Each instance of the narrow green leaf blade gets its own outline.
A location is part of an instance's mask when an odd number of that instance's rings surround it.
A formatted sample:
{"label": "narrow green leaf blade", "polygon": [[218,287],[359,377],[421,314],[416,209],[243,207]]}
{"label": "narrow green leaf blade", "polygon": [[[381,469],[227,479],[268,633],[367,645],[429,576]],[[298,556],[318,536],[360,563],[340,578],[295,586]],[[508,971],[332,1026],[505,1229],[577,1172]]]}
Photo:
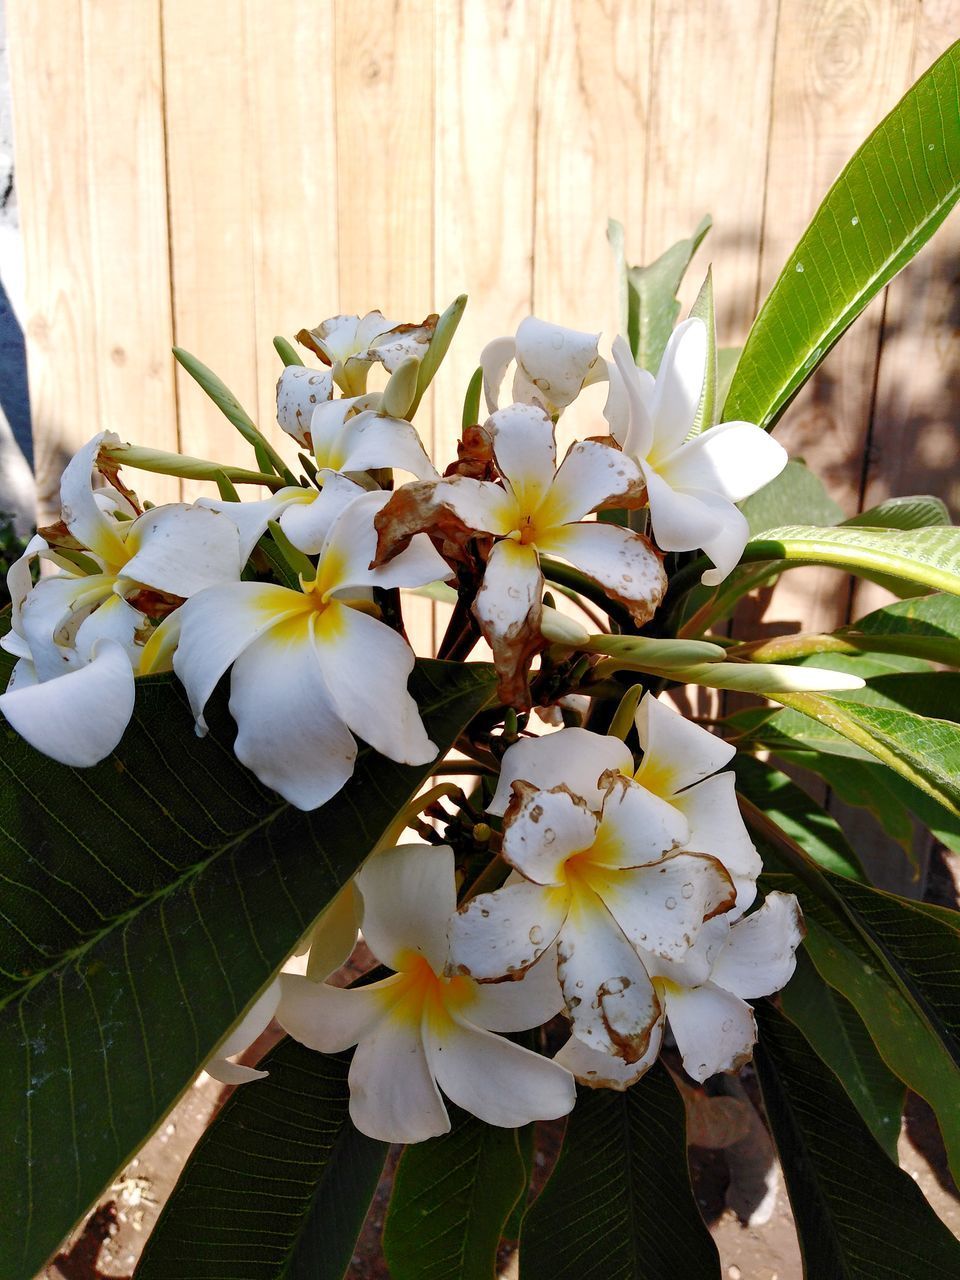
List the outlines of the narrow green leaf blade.
{"label": "narrow green leaf blade", "polygon": [[707,356],[704,374],[704,383],[691,434],[696,436],[716,424],[717,404],[718,363],[714,296],[712,276],[712,269],[708,268],[706,277],[690,314],[704,322],[707,330]]}
{"label": "narrow green leaf blade", "polygon": [[520,1280],[675,1280],[679,1277],[720,1280],[718,1254],[694,1202],[687,1166],[683,1104],[664,1066],[658,1062],[636,1085],[624,1092],[579,1090],[577,1105],[569,1120],[564,1144],[554,1173],[525,1217],[520,1243]]}
{"label": "narrow green leaf blade", "polygon": [[260,1063],[270,1076],[237,1089],[198,1142],[149,1239],[136,1272],[137,1280],[167,1280],[182,1273],[188,1256],[190,1275],[198,1280],[342,1280],[386,1158],[389,1146],[358,1133],[349,1119],[348,1055],[322,1055],[285,1038]]}
{"label": "narrow green leaf blade", "polygon": [[452,1123],[450,1134],[406,1147],[398,1165],[383,1238],[384,1255],[394,1280],[492,1280],[495,1274],[498,1242],[514,1207],[527,1188],[527,1170],[516,1130],[495,1128],[448,1104]]}
{"label": "narrow green leaf blade", "polygon": [[748,337],[725,408],[724,420],[746,420],[770,429],[815,368],[872,297],[914,256],[945,218],[960,194],[960,114],[957,110],[960,45],[952,45],[917,82],[856,152],[824,199],[762,307]]}
{"label": "narrow green leaf blade", "polygon": [[937,593],[900,601],[879,609],[836,633],[840,637],[860,647],[874,651],[909,654],[953,666],[960,666],[960,598],[946,593]]}
{"label": "narrow green leaf blade", "polygon": [[794,1027],[766,1003],[756,1011],[761,1035],[754,1059],[765,1106],[780,1156],[795,1217],[806,1277],[816,1280],[947,1280],[960,1272],[960,1243],[937,1217],[910,1176],[888,1161],[836,1080]]}
{"label": "narrow green leaf blade", "polygon": [[712,225],[712,219],[707,214],[689,239],[679,241],[648,266],[627,267],[627,283],[630,318],[636,317],[635,327],[631,324],[629,338],[636,363],[653,373],[657,372],[664,351],[680,311],[680,305],[676,293],[693,256]]}

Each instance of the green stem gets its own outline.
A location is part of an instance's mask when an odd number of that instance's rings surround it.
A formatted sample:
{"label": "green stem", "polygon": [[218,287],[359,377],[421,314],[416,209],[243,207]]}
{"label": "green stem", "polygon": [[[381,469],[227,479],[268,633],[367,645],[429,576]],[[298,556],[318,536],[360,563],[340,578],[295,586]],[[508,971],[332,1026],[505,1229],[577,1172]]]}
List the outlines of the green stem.
{"label": "green stem", "polygon": [[224,475],[234,484],[259,484],[275,490],[283,488],[286,482],[276,475],[225,466],[217,462],[139,446],[125,444],[104,449],[103,453],[119,465],[124,465],[143,471],[183,478],[216,481]]}

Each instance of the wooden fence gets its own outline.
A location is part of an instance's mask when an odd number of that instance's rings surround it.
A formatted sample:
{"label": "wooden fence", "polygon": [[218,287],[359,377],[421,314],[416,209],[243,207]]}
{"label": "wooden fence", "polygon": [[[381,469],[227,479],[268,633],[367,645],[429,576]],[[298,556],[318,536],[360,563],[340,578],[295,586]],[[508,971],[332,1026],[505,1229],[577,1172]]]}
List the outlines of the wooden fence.
{"label": "wooden fence", "polygon": [[[739,342],[792,245],[842,164],[912,81],[959,34],[960,0],[8,0],[19,188],[26,253],[27,335],[40,505],[50,514],[64,457],[99,428],[157,446],[243,463],[247,447],[170,358],[176,342],[215,368],[266,427],[271,424],[277,363],[270,340],[335,313],[379,308],[399,320],[417,320],[465,289],[472,299],[453,352],[420,424],[441,458],[453,452],[464,385],[483,342],[530,313],[613,336],[617,295],[604,228],[609,214],[626,224],[630,260],[648,260],[711,212],[715,225],[692,275],[688,300],[712,260],[723,343]],[[960,224],[955,216],[836,349],[783,424],[780,439],[819,470],[846,511],[897,492],[949,492],[960,352],[956,304]],[[789,605],[809,628],[841,622],[851,605],[835,574],[810,572]],[[178,485],[158,479],[144,486],[157,501],[177,496]]]}

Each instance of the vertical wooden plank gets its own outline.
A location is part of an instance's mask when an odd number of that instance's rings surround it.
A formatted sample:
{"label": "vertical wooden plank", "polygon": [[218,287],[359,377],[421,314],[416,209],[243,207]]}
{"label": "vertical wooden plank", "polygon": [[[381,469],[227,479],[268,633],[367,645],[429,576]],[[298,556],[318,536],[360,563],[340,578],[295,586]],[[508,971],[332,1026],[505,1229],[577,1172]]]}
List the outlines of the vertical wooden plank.
{"label": "vertical wooden plank", "polygon": [[[242,0],[229,0],[217,5],[197,4],[189,0],[162,0],[170,238],[175,340],[218,373],[252,415],[257,413],[257,360],[254,307],[253,236],[250,201],[247,95],[249,83]],[[251,466],[251,449],[188,376],[178,368],[177,381],[180,412],[180,438],[183,451],[234,465]],[[191,494],[209,488],[188,483],[184,489]]]}
{"label": "vertical wooden plank", "polygon": [[532,309],[533,218],[537,75],[540,7],[536,0],[492,0],[484,5],[465,0],[438,0],[436,90],[436,305],[439,310],[463,291],[469,295],[469,304],[435,387],[435,459],[440,470],[455,457],[464,392],[486,341],[511,332]]}
{"label": "vertical wooden plank", "polygon": [[[542,318],[585,331],[602,330],[607,351],[618,326],[618,289],[613,258],[606,239],[607,217],[620,219],[635,244],[635,229],[644,226],[645,192],[645,141],[648,119],[651,67],[650,41],[652,0],[550,0],[542,6],[534,264],[534,311]],[[576,435],[593,434],[601,427],[602,388],[586,394],[560,419],[563,444]]]}
{"label": "vertical wooden plank", "polygon": [[[168,242],[159,0],[130,5],[121,0],[83,0],[82,15],[90,221],[94,314],[86,320],[94,328],[94,363],[99,392],[99,426],[146,445],[171,451],[178,447]],[[154,503],[179,500],[180,484],[174,477],[130,475],[127,480]]]}
{"label": "vertical wooden plank", "polygon": [[[919,7],[917,0],[896,0],[880,5],[864,0],[780,0],[761,272],[763,295],[770,289],[786,258],[835,177],[882,116],[891,109],[910,83],[916,19]],[[859,500],[861,464],[867,441],[883,303],[881,295],[857,321],[786,413],[776,435],[793,456],[803,457],[824,480],[835,499],[852,515]],[[803,630],[830,630],[844,621],[848,593],[843,578],[828,570],[797,570],[786,576],[767,617]]]}
{"label": "vertical wooden plank", "polygon": [[[340,308],[347,314],[362,314],[376,307],[395,321],[419,321],[434,308],[433,246],[435,33],[433,0],[335,0],[335,38]],[[409,597],[404,609],[409,637],[418,653],[430,653],[433,645],[433,611],[428,602]],[[432,404],[424,403],[415,422],[429,453],[433,443]]]}
{"label": "vertical wooden plank", "polygon": [[[957,322],[958,263],[960,259],[960,215],[951,215],[916,259],[888,286],[869,451],[865,470],[862,504],[866,509],[892,496],[931,493],[948,502],[955,520],[960,516],[960,476],[957,471],[957,395],[960,384],[960,329]],[[960,0],[925,0],[920,10],[912,76],[916,80],[954,40],[960,27]],[[859,617],[890,598],[873,583],[857,582],[852,601],[852,617]]]}
{"label": "vertical wooden plank", "polygon": [[100,420],[95,339],[90,319],[94,311],[94,300],[90,220],[81,7],[78,0],[13,0],[8,7],[10,69],[14,101],[18,197],[21,207],[25,266],[25,333],[28,358],[39,520],[43,523],[59,514],[59,477],[69,456],[96,430]]}
{"label": "vertical wooden plank", "polygon": [[258,360],[259,425],[288,458],[295,457],[292,442],[275,424],[275,383],[281,367],[272,350],[272,338],[279,333],[290,339],[299,330],[338,313],[337,156],[334,91],[334,15],[332,5],[311,0],[276,0],[268,5],[258,0],[245,0],[246,64],[250,96],[249,160],[252,184],[253,280],[255,300],[255,341]]}

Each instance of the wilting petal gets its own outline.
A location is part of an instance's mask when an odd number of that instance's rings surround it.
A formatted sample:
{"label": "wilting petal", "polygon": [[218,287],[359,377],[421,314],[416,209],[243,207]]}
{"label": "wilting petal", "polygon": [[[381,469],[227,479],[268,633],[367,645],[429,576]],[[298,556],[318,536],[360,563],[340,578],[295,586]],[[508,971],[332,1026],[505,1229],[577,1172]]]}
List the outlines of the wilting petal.
{"label": "wilting petal", "polygon": [[297,548],[309,555],[319,554],[333,525],[347,505],[366,492],[359,484],[333,471],[324,470],[317,477],[323,484],[319,492],[313,489],[299,490],[302,498],[285,503],[281,513],[270,519],[278,519],[282,530]]}
{"label": "wilting petal", "polygon": [[643,759],[635,774],[636,781],[659,796],[672,799],[675,793],[699,781],[727,765],[735,756],[735,747],[716,735],[693,723],[648,692],[644,695],[637,710],[635,722]]}
{"label": "wilting petal", "polygon": [[361,905],[352,877],[337,893],[320,916],[310,934],[306,947],[302,943],[300,953],[309,950],[306,974],[311,981],[320,982],[334,973],[348,960],[354,949],[357,941]]}
{"label": "wilting petal", "polygon": [[374,570],[370,570],[368,580],[371,585],[385,588],[396,587],[418,588],[435,582],[448,580],[455,575],[449,565],[437,551],[427,534],[416,534],[407,548],[385,564]]}
{"label": "wilting petal", "polygon": [[203,709],[221,677],[238,656],[261,635],[287,620],[312,611],[312,604],[303,593],[271,584],[241,582],[210,588],[187,601],[180,609],[181,625],[180,639],[173,661],[174,669],[186,689],[199,731],[206,731]]}
{"label": "wilting petal", "polygon": [[527,671],[534,655],[546,646],[540,632],[541,603],[543,580],[535,547],[504,539],[494,545],[487,562],[482,583],[473,605],[473,611],[492,650],[499,680],[498,695],[508,705],[529,706]]}
{"label": "wilting petal", "polygon": [[339,714],[350,728],[376,750],[396,761],[409,764],[426,764],[436,756],[437,748],[428,737],[416,703],[407,691],[407,683],[415,662],[413,651],[398,634],[373,617],[334,601],[327,606],[316,629],[317,653],[327,686]]}
{"label": "wilting petal", "polygon": [[608,872],[591,865],[586,880],[632,944],[665,958],[680,958],[694,942],[705,919],[729,909],[734,903],[734,890],[730,879],[719,860],[705,855],[681,852],[670,854],[647,866]]}
{"label": "wilting petal", "polygon": [[456,894],[453,853],[449,847],[416,844],[385,850],[367,859],[356,876],[355,883],[363,904],[361,927],[366,943],[377,959],[394,969],[410,968],[410,952],[423,956],[435,973],[442,974],[447,962],[448,948],[447,925],[456,908]]}
{"label": "wilting petal", "polygon": [[519,519],[516,502],[512,495],[496,483],[476,480],[466,476],[458,476],[440,481],[433,490],[434,502],[448,508],[468,529],[495,535],[506,535],[518,525]]}
{"label": "wilting petal", "polygon": [[[567,887],[549,888],[524,881],[506,885],[492,893],[478,895],[450,919],[450,970],[470,976],[479,981],[497,979],[529,969],[551,947],[566,916],[569,899]],[[477,1021],[483,1021],[483,1014],[477,1011]]]}
{"label": "wilting petal", "polygon": [[700,986],[710,980],[716,959],[725,945],[731,930],[731,911],[704,921],[691,946],[678,957],[657,956],[650,952],[644,952],[644,961],[651,978],[661,977],[684,987]]}
{"label": "wilting petal", "polygon": [[364,471],[376,468],[391,468],[412,474],[422,480],[438,479],[438,473],[431,462],[415,429],[409,422],[380,415],[366,410],[348,421],[343,431],[342,454],[339,469],[352,472]]}
{"label": "wilting petal", "polygon": [[238,531],[232,522],[214,510],[181,504],[154,507],[134,521],[127,536],[126,549],[135,552],[122,569],[123,578],[175,596],[188,597],[207,587],[239,579],[242,568]]}
{"label": "wilting petal", "polygon": [[253,641],[236,659],[231,677],[230,710],[238,729],[234,745],[235,754],[259,779],[301,810],[314,810],[339,792],[354,772],[357,744],[339,715],[323,677],[311,633],[310,614],[273,629]]}
{"label": "wilting petal", "polygon": [[670,337],[660,364],[649,406],[654,428],[654,442],[650,458],[662,459],[678,448],[692,429],[702,394],[706,367],[707,335],[706,325],[699,318],[691,318],[676,327]]}
{"label": "wilting petal", "polygon": [[653,398],[654,379],[650,373],[637,367],[629,347],[622,337],[618,336],[611,345],[617,369],[621,377],[628,406],[628,426],[625,435],[616,437],[624,451],[636,460],[646,458],[652,448],[654,439],[654,427],[648,406]]}
{"label": "wilting petal", "polygon": [[280,983],[275,979],[261,994],[220,1046],[216,1056],[204,1066],[207,1073],[223,1083],[232,1084],[243,1083],[266,1076],[268,1072],[226,1061],[233,1055],[241,1053],[252,1045],[269,1025],[273,1018],[280,1000]]}
{"label": "wilting petal", "polygon": [[390,1013],[392,989],[399,983],[397,975],[365,987],[339,988],[295,974],[280,973],[280,997],[275,1016],[285,1031],[307,1047],[326,1053],[338,1052],[352,1046],[369,1034]]}
{"label": "wilting petal", "polygon": [[619,499],[623,505],[636,506],[642,498],[645,484],[642,473],[635,462],[614,445],[592,440],[575,442],[569,449],[558,470],[542,507],[537,514],[537,526],[558,526],[581,520],[590,513],[607,505],[615,505]]}
{"label": "wilting petal", "polygon": [[658,464],[658,472],[671,487],[686,491],[708,491],[735,503],[751,495],[780,474],[788,460],[788,454],[770,433],[755,425],[743,422],[728,422],[711,428],[696,438],[686,442],[667,458]]}
{"label": "wilting petal", "polygon": [[575,794],[585,799],[589,807],[599,810],[605,793],[600,786],[601,775],[610,771],[633,772],[633,756],[621,739],[583,729],[570,727],[541,737],[521,739],[509,748],[502,759],[500,776],[495,794],[487,808],[490,813],[502,817],[511,799],[513,782],[523,780],[545,790],[563,783]]}
{"label": "wilting petal", "polygon": [[565,883],[564,865],[568,858],[592,848],[597,830],[597,817],[582,798],[575,795],[564,785],[548,790],[541,790],[525,781],[517,781],[513,788],[513,797],[504,817],[502,856],[527,879],[541,885],[556,885]]}
{"label": "wilting petal", "polygon": [[124,649],[133,668],[139,668],[139,654],[136,634],[147,625],[143,614],[117,595],[113,595],[87,616],[78,628],[75,639],[75,648],[81,661],[89,661],[94,647],[99,640],[112,639]]}
{"label": "wilting petal", "polygon": [[45,539],[38,534],[33,536],[27,544],[23,553],[9,568],[6,580],[7,592],[11,602],[11,624],[15,632],[19,630],[21,609],[33,586],[32,567],[34,560],[49,547]]}
{"label": "wilting petal", "polygon": [[76,539],[102,559],[108,567],[115,568],[123,564],[128,557],[123,545],[123,527],[100,508],[94,496],[92,477],[101,447],[120,443],[119,437],[107,432],[101,432],[84,445],[68,463],[62,475],[60,490],[62,519]]}
{"label": "wilting petal", "polygon": [[330,372],[301,366],[289,366],[284,368],[276,387],[277,419],[282,429],[290,435],[304,447],[309,447],[309,430],[314,410],[319,403],[330,401],[333,395],[333,380]]}
{"label": "wilting petal", "polygon": [[516,342],[513,337],[505,336],[490,341],[483,349],[480,358],[480,365],[483,372],[483,390],[488,413],[494,413],[499,406],[499,394],[507,368],[516,355]]}
{"label": "wilting petal", "polygon": [[651,1030],[661,1013],[660,1004],[642,962],[600,900],[588,890],[582,888],[573,896],[569,913],[558,938],[558,971],[574,1034],[590,1047],[621,1058],[627,1062],[636,1062],[647,1052]]}
{"label": "wilting petal", "polygon": [[200,497],[194,507],[210,509],[226,517],[235,527],[239,536],[239,554],[242,565],[246,563],[258,541],[265,534],[269,521],[281,521],[282,515],[291,504],[310,503],[316,496],[316,491],[298,486],[288,486],[262,500],[236,502],[218,498]]}
{"label": "wilting petal", "polygon": [[564,999],[557,975],[557,963],[555,951],[549,948],[540,960],[527,969],[518,979],[515,975],[510,981],[475,983],[473,996],[463,1012],[473,1024],[495,1032],[514,1032],[538,1026],[548,1021],[564,1007]]}
{"label": "wilting petal", "polygon": [[62,764],[80,767],[92,766],[110,754],[118,745],[133,713],[135,694],[134,675],[129,658],[121,646],[111,640],[103,640],[96,646],[92,661],[55,678],[33,685],[21,685],[0,696],[0,710],[14,729],[33,747]]}
{"label": "wilting petal", "polygon": [[740,920],[731,928],[727,942],[715,962],[711,979],[712,983],[745,999],[751,999],[772,994],[786,985],[796,968],[795,953],[805,933],[797,899],[791,894],[771,892],[755,913]]}
{"label": "wilting petal", "polygon": [[116,579],[110,574],[71,576],[64,574],[40,579],[24,601],[20,616],[20,630],[29,647],[41,681],[56,678],[75,662],[72,654],[60,646],[72,646],[80,623],[88,612],[112,596]]}
{"label": "wilting petal", "polygon": [[574,1034],[555,1056],[553,1060],[571,1071],[577,1080],[591,1088],[608,1088],[623,1091],[642,1077],[658,1058],[662,1043],[664,1020],[662,1016],[652,1026],[647,1050],[636,1062],[628,1063],[605,1052],[591,1049]]}
{"label": "wilting petal", "polygon": [[664,594],[667,582],[660,558],[643,535],[613,524],[594,522],[561,525],[538,539],[538,549],[545,554],[561,556],[603,588],[606,593],[624,604],[636,622],[641,625],[652,617]]}
{"label": "wilting petal", "polygon": [[371,571],[370,565],[376,555],[377,537],[374,519],[393,496],[388,492],[378,490],[361,493],[342,508],[329,528],[318,565],[318,581],[327,595],[353,588],[377,585],[386,586],[419,586],[450,574],[449,568],[425,537],[413,539],[409,547],[377,571]]}
{"label": "wilting petal", "polygon": [[750,838],[741,815],[735,792],[735,775],[729,771],[706,779],[690,789],[672,797],[671,803],[681,810],[690,825],[690,835],[686,844],[689,849],[712,854],[720,860],[730,875],[737,892],[737,903],[732,919],[742,914],[755,899],[756,880],[762,868],[761,859]]}
{"label": "wilting petal", "polygon": [[486,425],[493,433],[493,450],[498,470],[507,483],[523,513],[531,514],[538,508],[552,485],[556,472],[555,428],[541,407],[528,404],[513,404],[491,415]]}
{"label": "wilting petal", "polygon": [[605,775],[605,796],[600,824],[591,853],[591,862],[611,869],[636,867],[654,860],[687,842],[689,834],[688,821],[677,808],[618,773]]}
{"label": "wilting petal", "polygon": [[358,1044],[349,1072],[350,1100],[349,1109],[354,1125],[368,1136],[384,1141],[399,1143],[417,1142],[449,1131],[450,1123],[425,1052],[420,1024],[399,1013],[384,1020]]}
{"label": "wilting petal", "polygon": [[517,371],[513,391],[515,400],[528,401],[535,396],[552,414],[567,407],[579,394],[598,359],[598,345],[599,335],[575,331],[530,316],[520,323],[516,336]]}
{"label": "wilting petal", "polygon": [[752,1009],[738,997],[709,983],[701,987],[689,989],[670,986],[665,993],[666,1010],[670,1026],[682,1056],[684,1071],[700,1083],[718,1072],[734,1070],[750,1059],[756,1039],[756,1027]]}
{"label": "wilting petal", "polygon": [[574,1106],[576,1094],[573,1076],[550,1060],[467,1022],[455,1015],[424,1018],[424,1040],[428,1063],[443,1093],[452,1101],[486,1123],[513,1129],[536,1120],[553,1119],[568,1113]]}

